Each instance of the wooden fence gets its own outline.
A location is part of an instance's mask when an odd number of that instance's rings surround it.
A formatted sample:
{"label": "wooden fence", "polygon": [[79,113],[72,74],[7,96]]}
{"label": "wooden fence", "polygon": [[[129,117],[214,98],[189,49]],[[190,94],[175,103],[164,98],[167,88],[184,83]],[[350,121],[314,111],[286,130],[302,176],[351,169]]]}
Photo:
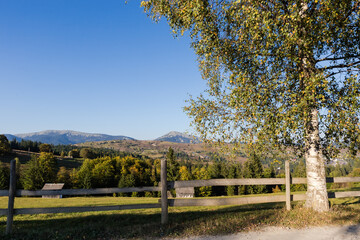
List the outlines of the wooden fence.
{"label": "wooden fence", "polygon": [[[289,161],[285,161],[285,178],[281,178],[225,179],[194,180],[186,181],[177,181],[167,182],[167,162],[164,158],[161,162],[161,182],[159,187],[154,186],[142,187],[114,188],[80,189],[44,190],[28,191],[30,190],[16,190],[16,179],[15,160],[11,161],[10,170],[10,185],[9,190],[0,190],[0,196],[9,196],[8,209],[0,209],[0,215],[7,215],[6,235],[12,233],[13,215],[24,214],[62,213],[117,210],[155,208],[161,208],[161,224],[167,224],[168,220],[168,206],[209,206],[232,205],[279,202],[286,202],[287,211],[291,209],[291,201],[305,200],[307,194],[297,194],[291,195],[290,188],[291,184],[307,184],[306,178],[291,178],[290,171]],[[15,197],[28,196],[56,195],[65,195],[69,196],[78,195],[89,195],[136,192],[143,192],[145,191],[161,191],[161,199],[159,199],[159,203],[104,206],[76,207],[44,208],[24,208],[14,209],[14,201]],[[231,186],[233,185],[286,185],[286,191],[285,195],[276,195],[243,197],[221,198],[174,199],[168,199],[167,194],[168,190],[174,188],[216,186]],[[334,178],[327,178],[327,183],[343,183],[360,182],[360,177],[338,177]],[[329,198],[334,198],[353,197],[360,196],[360,191],[351,191],[347,192],[341,192],[329,193]]]}

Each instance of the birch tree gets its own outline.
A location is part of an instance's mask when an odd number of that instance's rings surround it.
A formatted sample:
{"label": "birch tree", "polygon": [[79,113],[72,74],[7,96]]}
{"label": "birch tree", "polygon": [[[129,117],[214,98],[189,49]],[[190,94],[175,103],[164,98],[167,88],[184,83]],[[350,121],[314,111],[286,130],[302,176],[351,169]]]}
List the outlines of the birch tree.
{"label": "birch tree", "polygon": [[283,150],[292,148],[305,156],[307,172],[308,186],[306,206],[318,211],[325,211],[329,209],[325,178],[324,160],[335,155],[340,148],[348,148],[353,154],[358,150],[359,122],[359,88],[360,44],[359,0],[157,0],[148,0],[141,3],[148,15],[157,21],[162,17],[166,19],[176,37],[187,31],[191,39],[191,45],[198,57],[199,68],[208,85],[207,90],[199,96],[191,99],[185,110],[192,119],[193,125],[203,138],[211,141],[254,144]]}

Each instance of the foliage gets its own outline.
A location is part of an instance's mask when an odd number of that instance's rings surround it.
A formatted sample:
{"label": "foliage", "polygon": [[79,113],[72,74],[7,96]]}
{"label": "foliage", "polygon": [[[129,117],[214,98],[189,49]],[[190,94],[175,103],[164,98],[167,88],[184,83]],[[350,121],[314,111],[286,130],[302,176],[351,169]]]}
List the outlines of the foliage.
{"label": "foliage", "polygon": [[15,139],[13,139],[10,143],[11,147],[14,149],[22,150],[27,151],[35,152],[39,152],[39,147],[41,143],[39,142],[29,140],[25,140],[23,139],[19,142]]}
{"label": "foliage", "polygon": [[95,154],[92,149],[88,148],[82,148],[80,151],[80,157],[83,158],[87,158],[91,159],[95,158]]}
{"label": "foliage", "polygon": [[[292,174],[293,177],[298,177],[302,178],[306,177],[306,167],[304,161],[300,160],[294,169],[293,173]],[[305,184],[296,184],[291,186],[291,191],[306,191],[307,188]]]}
{"label": "foliage", "polygon": [[360,45],[359,3],[355,0],[339,1],[324,0],[320,1],[274,1],[268,2],[247,0],[243,1],[182,1],[150,0],[141,2],[144,8],[154,20],[164,16],[175,34],[181,34],[185,31],[189,30],[193,49],[197,55],[203,78],[207,80],[209,88],[205,94],[196,99],[191,99],[190,104],[186,109],[198,131],[207,139],[235,142],[249,142],[256,141],[280,147],[292,146],[302,150],[304,146],[304,136],[310,133],[306,131],[311,121],[313,110],[316,109],[320,119],[321,140],[318,147],[322,148],[324,154],[331,155],[338,146],[352,147],[355,151],[358,147],[355,143],[360,132],[358,123],[359,105],[360,76],[355,73],[359,71]]}
{"label": "foliage", "polygon": [[[274,169],[273,163],[272,165],[271,163],[269,168],[265,168],[263,172],[263,177],[266,178],[275,178],[276,176],[275,167]],[[266,191],[269,192],[273,192],[273,189],[277,187],[273,185],[267,185],[266,187]]]}
{"label": "foliage", "polygon": [[7,189],[9,188],[9,184],[10,172],[9,168],[7,168],[4,164],[0,162],[0,189]]}
{"label": "foliage", "polygon": [[[204,167],[200,168],[195,168],[192,174],[193,174],[194,178],[197,179],[202,179],[207,180],[205,179],[210,179],[210,175],[209,174]],[[201,187],[195,188],[195,195],[201,197],[206,197],[211,195],[211,191],[212,187],[210,186],[204,186],[206,187]]]}
{"label": "foliage", "polygon": [[83,163],[78,172],[76,176],[78,187],[86,189],[88,189],[92,188],[92,184],[93,182],[92,178],[91,171],[94,166],[94,164],[92,164],[90,159],[86,159]]}
{"label": "foliage", "polygon": [[111,187],[123,187],[146,186],[150,186],[156,184],[160,179],[159,161],[138,159],[128,156],[124,157],[104,157],[93,159],[85,159],[82,165],[77,172],[74,173],[76,182],[72,184],[77,187],[84,188]]}
{"label": "foliage", "polygon": [[16,188],[19,189],[23,189],[22,182],[22,170],[21,163],[19,159],[19,158],[16,157],[15,159],[16,163]]}
{"label": "foliage", "polygon": [[188,169],[187,166],[181,166],[179,170],[179,180],[182,181],[191,180],[192,178],[191,174]]}
{"label": "foliage", "polygon": [[112,185],[110,184],[114,182],[113,181],[115,174],[114,170],[115,170],[113,165],[114,165],[113,161],[109,158],[108,159],[104,159],[96,164],[92,170],[91,175],[92,173],[92,178],[94,181],[94,187]]}
{"label": "foliage", "polygon": [[276,185],[275,188],[272,188],[272,192],[274,193],[278,193],[281,192],[281,191],[278,185]]}
{"label": "foliage", "polygon": [[31,159],[27,164],[26,169],[23,175],[22,182],[24,189],[30,190],[41,189],[45,183],[51,183],[55,182],[56,178],[57,170],[57,163],[52,153],[42,152],[39,156],[33,155]]}
{"label": "foliage", "polygon": [[[160,181],[160,173],[161,163],[160,159],[137,158],[129,156],[123,157],[113,157],[107,156],[94,159],[86,159],[78,169],[67,169],[63,166],[52,171],[52,178],[46,182],[58,182],[65,183],[65,188],[86,188],[109,187],[126,187],[157,186]],[[284,177],[281,171],[275,172],[274,166],[279,166],[283,168],[283,164],[275,160],[269,165],[263,165],[260,156],[252,152],[249,160],[243,164],[233,162],[217,161],[208,164],[183,161],[175,161],[178,171],[174,173],[177,175],[177,180],[217,179],[222,178],[243,178],[264,177],[268,178],[279,177]],[[196,188],[196,196],[218,196],[244,194],[263,192],[272,192],[276,187],[274,184],[265,188],[257,189],[258,186],[216,186],[200,188]],[[18,181],[17,188],[23,188],[19,183],[30,182],[32,186],[37,184],[37,188],[42,188],[43,182],[39,176],[47,176],[43,172],[49,172],[40,167],[38,168],[34,160],[40,158],[33,155],[33,159],[25,166],[21,166],[20,161],[17,159],[17,177]],[[327,176],[356,176],[358,169],[354,169],[349,165],[327,166]],[[302,177],[306,176],[306,169],[303,159],[296,162],[291,162],[292,174],[293,177]],[[306,190],[306,185],[292,185],[292,191],[302,191]],[[139,196],[158,196],[158,192],[151,193],[139,193]],[[342,187],[336,184],[329,184],[329,188]],[[46,155],[53,156],[49,153],[42,153],[41,156]],[[120,194],[123,196],[129,196],[132,194]],[[176,156],[175,151],[172,156]]]}
{"label": "foliage", "polygon": [[47,144],[43,143],[45,144],[40,144],[39,147],[39,151],[42,152],[48,152],[48,153],[52,151],[51,145],[49,144]]}
{"label": "foliage", "polygon": [[[225,164],[223,168],[222,175],[225,177],[223,178],[227,178],[234,179],[232,178],[242,177],[238,175],[240,173],[240,169],[238,169],[238,165],[234,164]],[[226,190],[227,196],[231,196],[235,195],[236,186],[226,186]]]}
{"label": "foliage", "polygon": [[175,158],[174,150],[170,147],[169,146],[168,152],[166,156],[167,160],[167,173],[168,181],[174,181],[178,180],[179,172],[179,165],[176,161],[176,156]]}
{"label": "foliage", "polygon": [[79,158],[80,156],[79,150],[78,149],[74,149],[70,151],[69,150],[68,156],[74,158]]}
{"label": "foliage", "polygon": [[[254,153],[256,152],[252,152],[250,158],[244,163],[243,172],[243,177],[246,178],[262,178],[263,176],[263,169],[259,156]],[[249,194],[260,193],[264,192],[265,190],[265,186],[261,185],[248,185],[250,186],[245,186],[245,193]]]}
{"label": "foliage", "polygon": [[4,135],[0,135],[0,156],[3,155],[5,155],[11,153],[11,147],[9,142],[6,136]]}
{"label": "foliage", "polygon": [[68,170],[66,170],[66,168],[62,166],[63,167],[60,167],[58,172],[57,173],[56,182],[59,183],[64,183],[64,188],[70,188],[72,185],[70,177],[70,174]]}
{"label": "foliage", "polygon": [[226,143],[246,143],[250,145],[255,143],[265,151],[274,147],[285,151],[291,147],[306,158],[308,181],[307,206],[320,211],[329,211],[323,156],[330,158],[338,153],[340,148],[348,148],[354,156],[359,148],[360,126],[359,122],[360,110],[360,30],[360,5],[358,0],[335,1],[329,0],[288,0],[259,1],[249,0],[234,1],[206,0],[187,1],[179,0],[148,0],[141,3],[150,16],[157,20],[164,16],[175,35],[189,31],[193,48],[197,56],[202,76],[207,82],[208,89],[197,98],[191,98],[185,110],[192,119],[193,124],[204,140],[221,144],[226,147]]}
{"label": "foliage", "polygon": [[353,170],[351,174],[351,177],[360,177],[360,168],[356,168],[354,169]]}
{"label": "foliage", "polygon": [[64,151],[62,151],[61,150],[60,157],[64,158],[66,155]]}

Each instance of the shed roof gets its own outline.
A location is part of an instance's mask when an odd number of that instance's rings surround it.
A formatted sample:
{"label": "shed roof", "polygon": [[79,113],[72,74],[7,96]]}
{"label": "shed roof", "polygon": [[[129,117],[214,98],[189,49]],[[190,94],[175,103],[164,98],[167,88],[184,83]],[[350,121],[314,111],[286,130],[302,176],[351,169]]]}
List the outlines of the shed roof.
{"label": "shed roof", "polygon": [[63,188],[64,184],[65,183],[45,183],[45,184],[42,189],[43,190],[61,190]]}

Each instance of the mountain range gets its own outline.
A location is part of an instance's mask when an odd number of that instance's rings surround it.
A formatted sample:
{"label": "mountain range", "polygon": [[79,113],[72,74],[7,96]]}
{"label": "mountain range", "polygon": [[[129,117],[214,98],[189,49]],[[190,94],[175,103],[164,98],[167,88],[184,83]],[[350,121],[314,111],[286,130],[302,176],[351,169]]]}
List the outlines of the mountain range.
{"label": "mountain range", "polygon": [[163,141],[179,143],[200,143],[200,139],[197,137],[184,133],[173,131],[170,132],[160,137],[155,139],[155,141]]}
{"label": "mountain range", "polygon": [[[116,140],[137,140],[127,136],[112,136],[114,135],[88,133],[66,130],[49,130],[45,131],[31,133],[17,134],[4,134],[10,140],[16,139],[17,141],[21,141],[22,139],[27,140],[35,141],[57,145],[60,144],[68,145],[69,144],[75,144],[87,142],[103,141]],[[154,140],[159,141],[164,141],[180,143],[199,143],[199,138],[183,133],[172,131]]]}

